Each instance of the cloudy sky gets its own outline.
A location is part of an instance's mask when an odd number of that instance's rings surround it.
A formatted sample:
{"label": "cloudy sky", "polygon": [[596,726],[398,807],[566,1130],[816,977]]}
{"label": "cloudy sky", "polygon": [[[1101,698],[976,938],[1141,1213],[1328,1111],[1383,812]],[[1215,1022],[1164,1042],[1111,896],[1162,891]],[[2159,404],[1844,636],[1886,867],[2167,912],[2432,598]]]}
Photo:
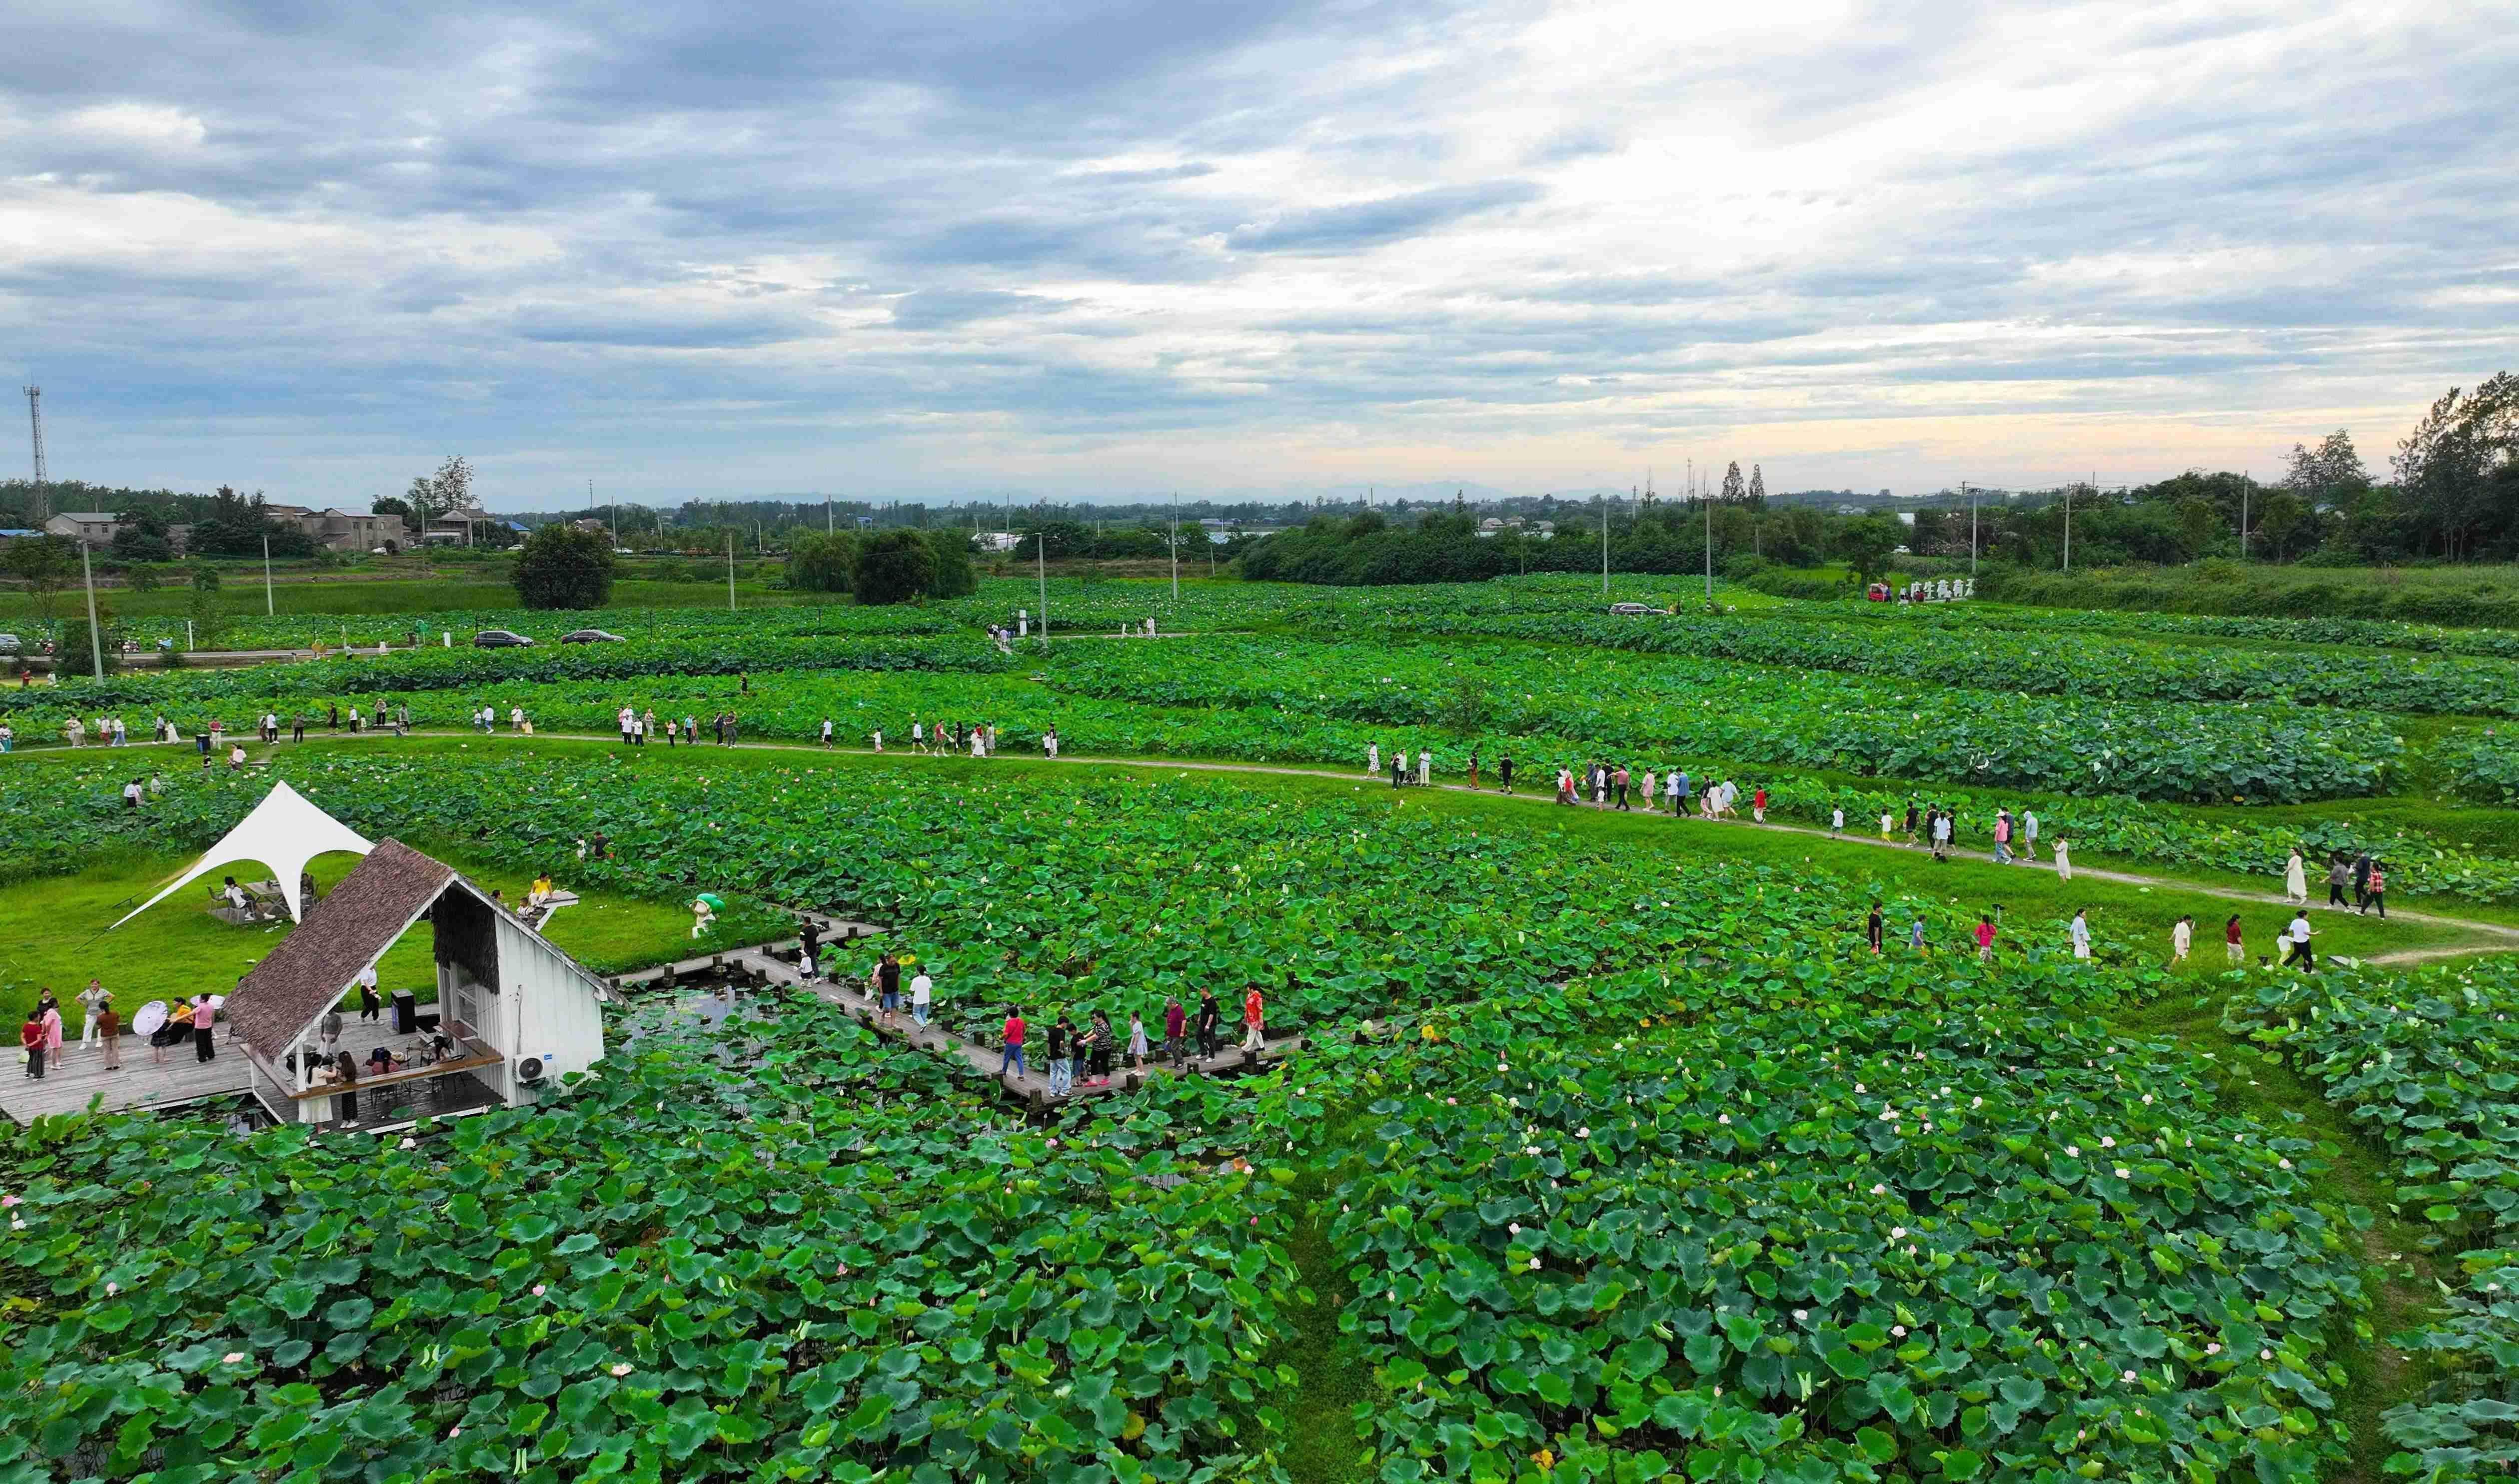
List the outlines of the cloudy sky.
{"label": "cloudy sky", "polygon": [[[42,382],[56,476],[193,488],[225,481],[326,503],[391,492],[450,451],[473,457],[493,505],[523,509],[599,494],[661,501],[794,490],[930,500],[1011,488],[1072,497],[1293,491],[1460,479],[1522,492],[1680,479],[1685,460],[1762,462],[1774,489],[2141,479],[2197,464],[2273,470],[2290,444],[2347,424],[2374,462],[2438,392],[2519,363],[2519,28],[2499,5],[2365,3],[1697,6],[1527,0],[856,0],[846,3],[589,0],[12,0],[0,24],[0,375]],[[24,469],[24,422],[0,418],[0,471]]]}

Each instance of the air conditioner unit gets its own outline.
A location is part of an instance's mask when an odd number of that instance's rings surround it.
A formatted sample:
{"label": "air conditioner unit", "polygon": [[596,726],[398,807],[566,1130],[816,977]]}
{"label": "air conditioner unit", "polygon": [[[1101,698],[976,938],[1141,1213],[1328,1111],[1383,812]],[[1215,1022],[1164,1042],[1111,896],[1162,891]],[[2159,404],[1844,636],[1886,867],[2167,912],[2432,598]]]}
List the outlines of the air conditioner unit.
{"label": "air conditioner unit", "polygon": [[519,1059],[515,1065],[514,1070],[516,1079],[520,1084],[530,1085],[540,1083],[552,1074],[557,1059],[555,1055],[547,1054],[540,1056],[530,1056]]}

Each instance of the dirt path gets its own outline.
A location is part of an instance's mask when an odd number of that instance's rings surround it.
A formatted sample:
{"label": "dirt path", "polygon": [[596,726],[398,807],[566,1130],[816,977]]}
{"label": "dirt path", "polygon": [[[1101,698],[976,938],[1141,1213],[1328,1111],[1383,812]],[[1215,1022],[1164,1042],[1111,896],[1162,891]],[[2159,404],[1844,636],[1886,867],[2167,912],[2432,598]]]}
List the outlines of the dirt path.
{"label": "dirt path", "polygon": [[[1054,759],[1027,756],[1023,761],[1090,767],[1122,767],[1217,773],[1250,773],[1348,781],[1388,788],[1388,774],[1349,773],[1325,767],[1155,758],[1063,755]],[[2402,909],[2391,915],[2398,920],[2447,928],[2470,934],[2476,942],[2399,950],[2361,961],[2381,966],[2409,965],[2479,952],[2519,951],[2519,928],[2430,911]],[[2183,893],[2263,906],[2289,904],[2280,894],[2098,867],[2076,866],[2073,877]],[[1686,821],[1690,828],[1759,830],[1879,850],[1922,854],[1922,849],[1856,833],[1834,834],[1819,827],[1737,818],[1710,821],[1693,816]],[[811,743],[742,739],[732,744],[701,743],[696,746],[912,760],[926,756],[894,746],[879,754],[863,746],[823,748]],[[1554,807],[1553,792],[1505,793],[1488,787],[1473,791],[1464,783],[1436,783],[1437,791]],[[529,738],[502,729],[487,741],[558,740],[620,744],[616,734],[542,731]],[[1955,858],[1999,865],[1991,852],[1954,848],[1949,853]],[[483,735],[469,730],[414,728],[413,736]],[[2054,873],[2053,860],[2015,862],[2017,868]],[[273,751],[261,743],[248,743],[257,760],[268,760]],[[394,733],[374,731],[355,734],[358,739],[391,740]],[[353,733],[325,734],[328,740],[349,740]],[[150,746],[191,746],[186,744],[130,744],[131,748]],[[2313,915],[2334,909],[2312,906]]]}

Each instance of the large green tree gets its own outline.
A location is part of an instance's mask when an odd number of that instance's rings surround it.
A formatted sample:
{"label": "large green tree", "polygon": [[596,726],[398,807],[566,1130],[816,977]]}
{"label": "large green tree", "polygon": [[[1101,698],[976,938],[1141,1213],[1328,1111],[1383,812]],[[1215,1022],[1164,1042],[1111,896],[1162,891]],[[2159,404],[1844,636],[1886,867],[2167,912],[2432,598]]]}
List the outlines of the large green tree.
{"label": "large green tree", "polygon": [[1891,515],[1874,514],[1850,521],[1837,532],[1835,545],[1838,557],[1847,563],[1855,580],[1866,583],[1881,580],[1888,575],[1896,549],[1905,543],[1906,528]]}
{"label": "large green tree", "polygon": [[49,535],[18,538],[0,548],[0,573],[23,583],[35,601],[38,616],[49,622],[54,614],[56,595],[79,571],[78,548],[69,539]]}
{"label": "large green tree", "polygon": [[525,542],[517,557],[512,581],[522,606],[538,609],[595,609],[607,604],[613,580],[614,554],[606,532],[584,530],[564,522],[554,522],[538,528]]}
{"label": "large green tree", "polygon": [[937,528],[924,532],[934,556],[934,572],[926,595],[937,597],[956,597],[969,595],[977,591],[977,576],[970,554],[970,540],[964,532],[955,528]]}
{"label": "large green tree", "polygon": [[857,538],[852,534],[808,532],[797,535],[789,544],[788,579],[791,587],[800,590],[833,593],[851,591],[858,553]]}
{"label": "large green tree", "polygon": [[936,578],[936,558],[933,546],[921,532],[902,527],[876,533],[862,547],[855,577],[855,589],[861,604],[881,605],[910,601],[927,593]]}

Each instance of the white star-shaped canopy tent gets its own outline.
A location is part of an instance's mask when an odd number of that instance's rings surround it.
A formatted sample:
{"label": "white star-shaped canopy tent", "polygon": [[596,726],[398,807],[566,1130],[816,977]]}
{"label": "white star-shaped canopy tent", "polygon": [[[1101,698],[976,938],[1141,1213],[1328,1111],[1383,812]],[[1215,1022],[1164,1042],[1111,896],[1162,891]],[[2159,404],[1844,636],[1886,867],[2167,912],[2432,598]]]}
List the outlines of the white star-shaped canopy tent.
{"label": "white star-shaped canopy tent", "polygon": [[316,856],[342,851],[366,856],[375,845],[323,811],[285,782],[277,782],[262,802],[219,841],[195,866],[111,926],[115,929],[207,873],[240,862],[259,862],[269,867],[287,902],[292,922],[302,917],[298,881],[307,863]]}

